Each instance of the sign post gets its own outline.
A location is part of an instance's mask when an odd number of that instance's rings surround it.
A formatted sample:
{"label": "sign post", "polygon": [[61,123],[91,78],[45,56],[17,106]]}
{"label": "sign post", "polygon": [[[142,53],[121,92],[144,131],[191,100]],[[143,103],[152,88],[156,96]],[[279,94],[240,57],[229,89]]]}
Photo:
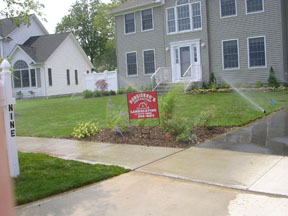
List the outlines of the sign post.
{"label": "sign post", "polygon": [[159,118],[159,113],[157,96],[157,92],[153,91],[151,92],[147,92],[133,93],[127,94],[128,105],[129,111],[129,120],[132,119],[142,119],[155,118]]}
{"label": "sign post", "polygon": [[0,102],[1,112],[3,112],[6,131],[6,141],[7,145],[10,173],[11,177],[15,177],[19,176],[20,173],[19,168],[18,155],[16,141],[16,133],[14,113],[14,106],[16,102],[15,98],[13,98],[12,93],[12,87],[10,67],[11,67],[8,61],[4,59],[0,67],[2,70],[2,72],[0,72]]}

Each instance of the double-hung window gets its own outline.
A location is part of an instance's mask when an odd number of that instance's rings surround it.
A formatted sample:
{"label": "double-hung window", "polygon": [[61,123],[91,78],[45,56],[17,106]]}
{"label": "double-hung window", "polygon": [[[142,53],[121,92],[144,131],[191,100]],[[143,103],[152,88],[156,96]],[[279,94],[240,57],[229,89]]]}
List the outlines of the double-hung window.
{"label": "double-hung window", "polygon": [[141,10],[142,24],[142,31],[146,31],[154,29],[153,28],[153,10],[151,9],[147,9],[142,11]]}
{"label": "double-hung window", "polygon": [[247,14],[252,13],[256,13],[265,11],[264,10],[264,0],[245,0],[246,2],[246,12]]}
{"label": "double-hung window", "polygon": [[260,67],[266,67],[266,38],[263,36],[259,37],[248,38],[248,43],[249,61],[249,68]]}
{"label": "double-hung window", "polygon": [[238,39],[234,39],[236,40],[230,40],[222,41],[222,49],[223,57],[222,55],[223,61],[223,68],[226,69],[239,69],[239,47]]}
{"label": "double-hung window", "polygon": [[237,16],[237,9],[236,0],[220,0],[220,8],[221,18],[233,16]]}
{"label": "double-hung window", "polygon": [[128,13],[130,14],[126,14],[124,15],[125,21],[125,33],[127,34],[131,33],[135,33],[135,17],[134,13]]}
{"label": "double-hung window", "polygon": [[168,8],[166,11],[167,29],[167,33],[175,33],[189,31],[197,30],[202,28],[202,20],[201,7],[201,3],[199,2],[189,3],[189,1],[185,0],[178,0],[176,6],[171,8]]}
{"label": "double-hung window", "polygon": [[129,52],[131,53],[126,53],[126,61],[127,75],[130,76],[137,76],[137,53],[135,52]]}
{"label": "double-hung window", "polygon": [[155,55],[154,50],[144,50],[143,52],[144,68],[144,74],[153,74],[155,71]]}

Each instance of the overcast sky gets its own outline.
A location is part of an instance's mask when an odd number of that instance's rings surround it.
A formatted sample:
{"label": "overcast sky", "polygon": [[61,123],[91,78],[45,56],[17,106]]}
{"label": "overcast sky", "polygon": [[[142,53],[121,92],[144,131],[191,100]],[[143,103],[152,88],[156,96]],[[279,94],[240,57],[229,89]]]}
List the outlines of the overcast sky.
{"label": "overcast sky", "polygon": [[[46,15],[44,16],[47,20],[47,22],[43,21],[42,21],[40,17],[38,17],[43,24],[46,28],[50,34],[51,34],[55,33],[55,29],[58,22],[59,23],[61,21],[62,17],[68,14],[68,11],[71,6],[76,0],[37,0],[41,3],[45,5],[45,8],[41,11]],[[110,2],[110,0],[101,0],[104,2]]]}

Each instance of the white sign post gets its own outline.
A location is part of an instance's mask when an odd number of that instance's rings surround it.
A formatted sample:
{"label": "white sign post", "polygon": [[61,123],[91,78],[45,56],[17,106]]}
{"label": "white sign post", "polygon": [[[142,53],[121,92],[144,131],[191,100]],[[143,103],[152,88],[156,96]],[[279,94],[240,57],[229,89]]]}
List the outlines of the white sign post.
{"label": "white sign post", "polygon": [[11,67],[8,61],[4,59],[0,67],[2,70],[2,72],[0,72],[0,105],[2,108],[4,112],[5,125],[6,129],[6,134],[8,154],[9,162],[10,173],[11,177],[15,177],[19,176],[20,173],[19,168],[18,155],[16,141],[16,133],[14,113],[14,106],[16,102],[15,98],[13,98],[12,93],[12,87],[10,67]]}

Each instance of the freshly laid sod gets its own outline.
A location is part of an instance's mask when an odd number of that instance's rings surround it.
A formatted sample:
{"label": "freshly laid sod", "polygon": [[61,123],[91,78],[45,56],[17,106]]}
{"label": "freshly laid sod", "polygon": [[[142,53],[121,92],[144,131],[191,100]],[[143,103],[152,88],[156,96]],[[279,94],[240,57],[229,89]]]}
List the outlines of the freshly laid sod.
{"label": "freshly laid sod", "polygon": [[[58,137],[70,135],[77,123],[84,121],[97,121],[100,128],[105,128],[106,110],[108,99],[110,98],[114,104],[121,105],[127,109],[126,95],[118,95],[116,96],[106,97],[86,99],[79,97],[70,98],[68,97],[48,99],[28,100],[17,101],[16,108],[16,120],[17,136],[24,136],[51,137]],[[179,95],[177,104],[178,104],[176,115],[193,121],[204,110],[213,109],[214,116],[209,122],[209,126],[238,126],[246,124],[265,115],[265,114],[256,108],[236,93],[211,93],[213,94],[191,95]],[[267,111],[268,114],[281,108],[288,106],[288,92],[257,92],[255,93],[247,93],[247,96],[257,104]],[[158,125],[158,120],[150,120],[146,121],[150,125]],[[161,105],[161,97],[159,97],[159,105]],[[275,104],[271,104],[271,98]],[[161,109],[160,114],[161,117]]]}
{"label": "freshly laid sod", "polygon": [[15,181],[15,191],[17,204],[19,205],[52,195],[61,193],[68,190],[104,180],[130,171],[128,170],[117,166],[95,165],[87,164],[79,162],[60,159],[42,154],[24,153],[19,152],[20,176]]}

